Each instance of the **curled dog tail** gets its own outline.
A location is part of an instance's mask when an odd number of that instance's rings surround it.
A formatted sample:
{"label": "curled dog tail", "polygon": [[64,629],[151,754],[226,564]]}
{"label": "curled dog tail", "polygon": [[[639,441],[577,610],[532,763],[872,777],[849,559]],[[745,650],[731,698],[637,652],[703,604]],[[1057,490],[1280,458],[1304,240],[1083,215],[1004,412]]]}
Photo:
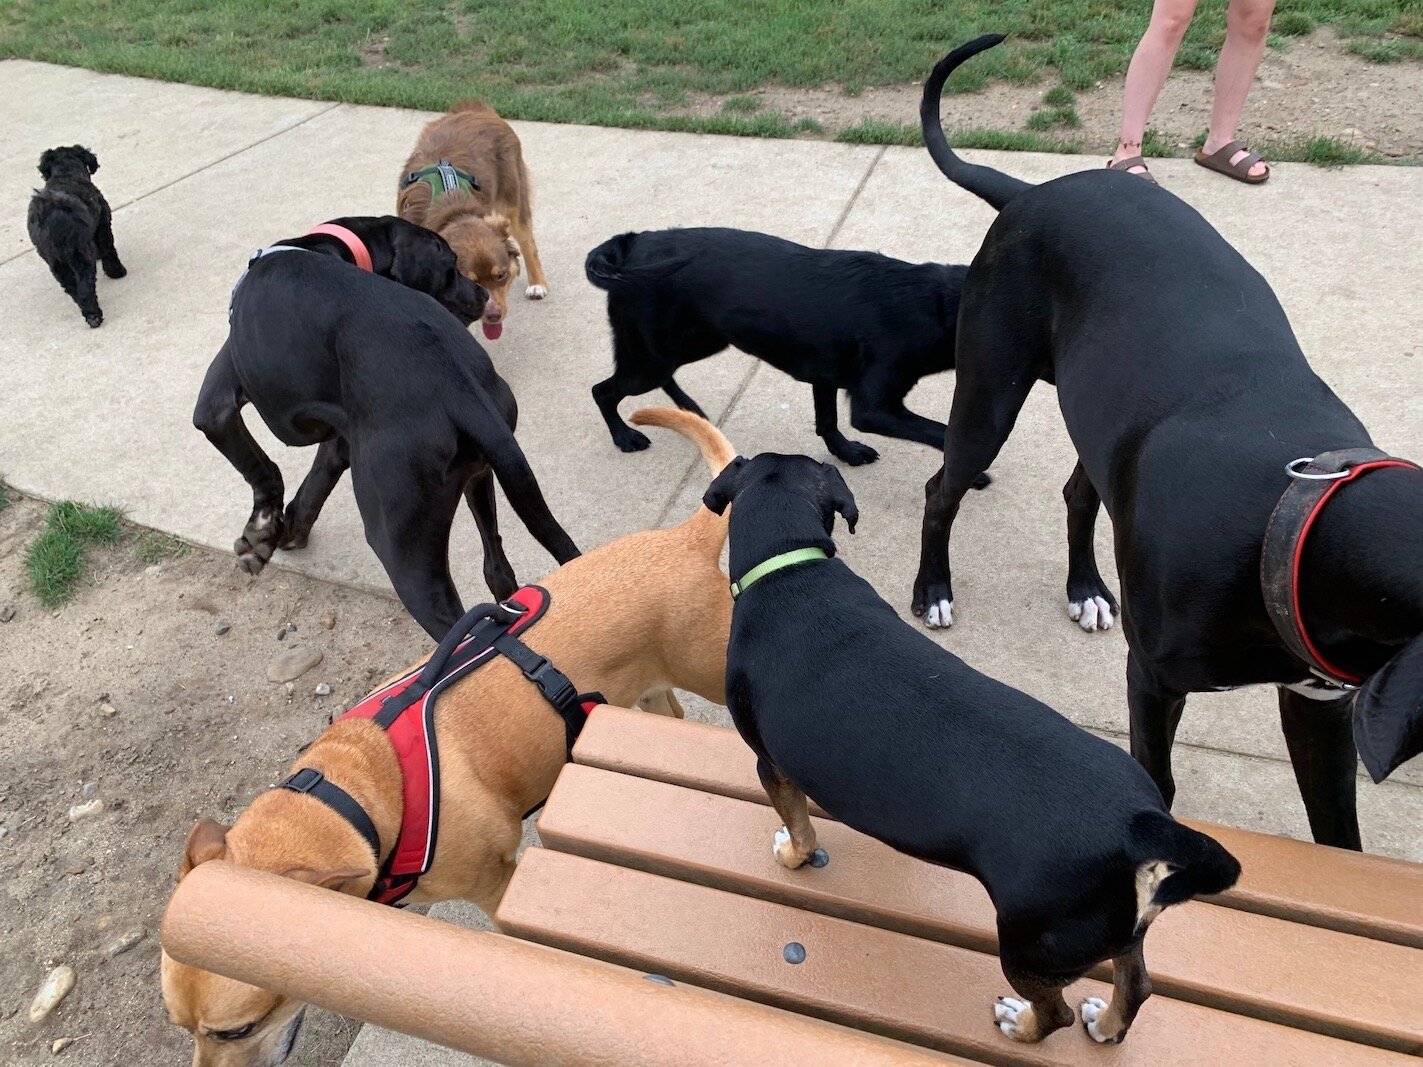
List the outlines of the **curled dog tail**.
{"label": "curled dog tail", "polygon": [[945,136],[940,119],[940,107],[943,86],[952,72],[969,58],[1001,43],[1006,38],[1000,34],[988,34],[964,45],[946,56],[935,66],[925,84],[921,104],[921,128],[924,141],[930,155],[938,167],[951,181],[983,199],[996,209],[1000,209],[1016,195],[1033,186],[987,166],[968,164],[954,153]]}
{"label": "curled dog tail", "polygon": [[1223,892],[1235,884],[1241,872],[1239,861],[1214,839],[1178,822],[1165,812],[1152,810],[1135,815],[1132,825],[1133,852],[1138,864],[1138,923],[1143,926],[1162,909],[1199,896]]}
{"label": "curled dog tail", "polygon": [[[693,413],[675,408],[645,408],[632,413],[629,420],[636,425],[653,425],[673,430],[696,444],[712,476],[719,474],[736,456],[736,451],[729,441],[714,424]],[[719,516],[702,506],[682,526],[705,528],[707,540],[714,554],[719,554],[727,536],[729,513]]]}
{"label": "curled dog tail", "polygon": [[626,280],[623,267],[632,249],[633,244],[639,235],[635,232],[627,232],[607,240],[590,251],[585,260],[585,274],[589,282],[599,288],[610,291]]}

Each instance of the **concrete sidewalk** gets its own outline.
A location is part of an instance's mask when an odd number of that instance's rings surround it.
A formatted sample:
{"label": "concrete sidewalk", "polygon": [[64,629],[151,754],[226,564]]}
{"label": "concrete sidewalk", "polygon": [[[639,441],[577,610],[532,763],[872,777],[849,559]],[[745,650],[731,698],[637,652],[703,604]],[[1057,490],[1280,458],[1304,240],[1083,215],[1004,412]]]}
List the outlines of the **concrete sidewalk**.
{"label": "concrete sidewalk", "polygon": [[[22,492],[123,505],[134,520],[228,552],[251,506],[247,487],[188,421],[205,368],[225,336],[227,292],[251,249],[336,215],[390,212],[396,177],[425,114],[238,95],[9,60],[0,64],[0,94],[11,100],[64,99],[65,108],[10,108],[0,115],[0,369],[0,472]],[[813,245],[873,249],[910,260],[968,261],[993,217],[988,207],[943,180],[922,151],[516,123],[537,189],[535,224],[552,291],[541,306],[515,301],[503,340],[486,346],[520,400],[519,437],[555,513],[583,547],[688,514],[707,483],[700,463],[680,439],[657,434],[651,451],[625,456],[612,447],[587,391],[611,366],[603,297],[582,279],[582,257],[593,244],[624,229],[713,224],[764,230]],[[1423,456],[1423,214],[1423,170],[1377,166],[1330,171],[1282,163],[1268,185],[1248,189],[1177,159],[1152,164],[1161,182],[1201,210],[1274,285],[1315,368],[1363,419],[1382,448]],[[955,540],[959,625],[936,638],[975,665],[1046,700],[1081,724],[1122,742],[1126,725],[1121,632],[1088,637],[1066,621],[1062,593],[1065,541],[1060,489],[1074,460],[1051,389],[1037,389],[995,468],[996,485],[968,501]],[[1277,833],[1308,836],[1269,692],[1192,697],[1177,750],[1180,813]],[[116,210],[114,232],[130,277],[99,284],[107,324],[91,332],[29,247],[22,222],[40,151],[76,141],[93,147],[103,163],[97,179]],[[930,450],[875,437],[880,462],[845,472],[864,516],[856,538],[842,537],[842,555],[897,605],[905,606],[915,566],[923,481],[936,465]],[[739,355],[726,354],[686,369],[678,378],[743,452],[800,451],[826,458],[813,432],[809,389]],[[388,592],[384,574],[365,544],[349,489],[338,487],[308,549],[275,561],[321,577]],[[1371,850],[1423,860],[1423,767],[1416,761],[1383,787],[1360,787],[1365,842]],[[347,1062],[362,1067],[445,1062],[437,1053],[367,1027]],[[1094,158],[971,153],[1032,181],[1102,164]],[[453,540],[453,570],[467,601],[482,597],[477,533],[462,512]],[[505,508],[504,539],[521,578],[543,574],[551,564]],[[276,445],[249,408],[249,426],[296,487],[311,457]],[[947,416],[953,378],[926,381],[910,404],[937,419]],[[688,704],[694,716],[725,723],[724,710]],[[1112,544],[1104,521],[1098,547],[1108,570]],[[469,909],[446,907],[438,913],[471,922]]]}

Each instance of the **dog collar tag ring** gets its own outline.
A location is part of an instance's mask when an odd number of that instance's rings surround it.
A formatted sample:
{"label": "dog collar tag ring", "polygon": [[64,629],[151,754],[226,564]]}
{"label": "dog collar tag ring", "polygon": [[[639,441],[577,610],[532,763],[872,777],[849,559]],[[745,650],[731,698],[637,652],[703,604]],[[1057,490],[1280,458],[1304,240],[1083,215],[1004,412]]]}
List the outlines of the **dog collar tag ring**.
{"label": "dog collar tag ring", "polygon": [[1288,476],[1295,479],[1309,481],[1332,481],[1350,477],[1350,468],[1346,467],[1336,472],[1308,473],[1306,469],[1315,462],[1315,457],[1300,457],[1286,464],[1285,470]]}

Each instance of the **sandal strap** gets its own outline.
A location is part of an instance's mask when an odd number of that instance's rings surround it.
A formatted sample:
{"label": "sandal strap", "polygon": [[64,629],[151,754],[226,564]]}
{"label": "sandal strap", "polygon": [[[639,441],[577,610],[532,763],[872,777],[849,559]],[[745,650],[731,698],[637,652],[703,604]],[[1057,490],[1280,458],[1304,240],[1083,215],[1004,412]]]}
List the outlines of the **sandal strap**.
{"label": "sandal strap", "polygon": [[1229,142],[1210,155],[1228,164],[1230,157],[1239,151],[1249,151],[1248,146],[1238,139]]}
{"label": "sandal strap", "polygon": [[1107,163],[1107,169],[1123,171],[1130,171],[1131,168],[1139,166],[1149,171],[1145,160],[1141,154],[1114,162]]}

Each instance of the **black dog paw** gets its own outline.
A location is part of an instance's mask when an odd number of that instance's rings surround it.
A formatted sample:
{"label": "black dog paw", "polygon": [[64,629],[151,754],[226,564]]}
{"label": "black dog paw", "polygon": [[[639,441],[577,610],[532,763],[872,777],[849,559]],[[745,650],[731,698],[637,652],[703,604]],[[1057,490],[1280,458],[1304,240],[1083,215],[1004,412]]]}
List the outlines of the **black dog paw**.
{"label": "black dog paw", "polygon": [[951,589],[947,582],[926,580],[918,577],[915,584],[911,605],[911,612],[917,617],[923,618],[927,626],[932,629],[947,628],[953,625],[953,602]]}
{"label": "black dog paw", "polygon": [[981,472],[975,479],[972,484],[971,488],[977,490],[983,490],[993,483],[993,477],[987,472]]}
{"label": "black dog paw", "polygon": [[1120,616],[1120,609],[1117,599],[1099,578],[1086,581],[1068,583],[1068,616],[1088,633],[1109,630]]}
{"label": "black dog paw", "polygon": [[98,328],[102,325],[104,320],[102,312],[86,312],[83,317],[90,328]]}
{"label": "black dog paw", "polygon": [[102,267],[106,276],[112,279],[117,279],[125,277],[128,273],[126,268],[121,263],[117,263],[111,266],[107,264]]}
{"label": "black dog paw", "polygon": [[845,463],[852,466],[859,466],[875,462],[879,457],[878,451],[872,447],[859,442],[851,441],[847,439],[832,446],[830,450],[835,457]]}
{"label": "black dog paw", "polygon": [[629,427],[623,432],[615,433],[614,440],[616,445],[622,452],[633,452],[645,450],[650,447],[650,439],[640,432]]}

